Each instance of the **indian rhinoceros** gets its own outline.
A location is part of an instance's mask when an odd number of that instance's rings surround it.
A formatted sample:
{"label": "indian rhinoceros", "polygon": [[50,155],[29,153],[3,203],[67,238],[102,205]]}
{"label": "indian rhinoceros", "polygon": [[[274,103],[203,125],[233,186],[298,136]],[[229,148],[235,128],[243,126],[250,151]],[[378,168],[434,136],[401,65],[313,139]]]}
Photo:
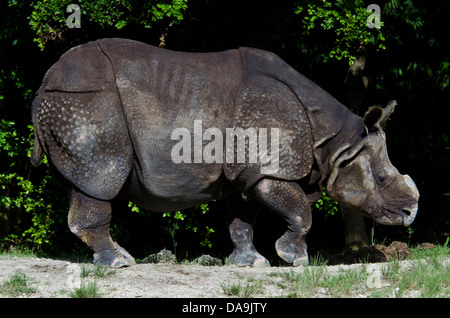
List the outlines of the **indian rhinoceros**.
{"label": "indian rhinoceros", "polygon": [[[111,200],[119,196],[133,202],[147,210],[163,212],[183,209],[209,201],[231,196],[232,207],[229,216],[229,230],[234,249],[229,258],[237,265],[269,266],[269,262],[253,246],[253,229],[259,207],[263,204],[283,217],[287,224],[287,231],[275,242],[276,251],[283,260],[296,266],[309,262],[305,238],[311,226],[310,203],[320,198],[325,187],[332,198],[363,213],[380,223],[407,226],[413,222],[418,208],[419,192],[409,175],[401,175],[390,162],[387,154],[385,136],[381,126],[392,112],[396,103],[391,101],[386,108],[372,106],[363,119],[353,113],[322,89],[289,66],[275,54],[252,48],[242,48],[215,53],[189,53],[170,51],[127,39],[102,39],[74,47],[68,51],[47,72],[33,102],[32,115],[36,137],[31,161],[37,165],[44,151],[57,171],[72,185],[68,223],[70,230],[94,251],[94,263],[117,267],[135,264],[133,257],[110,238]],[[213,161],[195,157],[214,139],[216,146],[230,146],[216,133],[238,128],[248,132],[258,133],[271,131],[273,161],[271,169],[267,169],[267,158],[250,161],[249,141],[252,133],[244,135],[245,160],[216,160],[230,152],[215,148]],[[176,154],[186,151],[184,160],[174,160],[173,153],[182,136],[172,135],[178,129],[192,132],[186,137],[193,140],[194,154],[183,148],[177,148]],[[202,129],[216,129],[199,142],[193,129],[195,121],[200,122]],[[258,146],[269,137],[259,135]]]}

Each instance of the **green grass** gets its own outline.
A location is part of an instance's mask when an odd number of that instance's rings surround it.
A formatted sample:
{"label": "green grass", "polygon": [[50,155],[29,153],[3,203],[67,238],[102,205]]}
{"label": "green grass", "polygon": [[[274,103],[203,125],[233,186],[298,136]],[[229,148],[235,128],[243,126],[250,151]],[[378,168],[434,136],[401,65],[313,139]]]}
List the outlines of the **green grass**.
{"label": "green grass", "polygon": [[[427,298],[446,297],[450,297],[450,265],[447,259],[450,257],[449,238],[444,245],[440,246],[439,245],[432,249],[423,249],[419,247],[411,248],[412,254],[408,259],[414,261],[408,268],[402,268],[398,260],[391,261],[383,270],[383,277],[391,284],[393,288],[391,292],[397,297],[406,297],[413,292],[418,293],[417,297]],[[443,263],[446,258],[448,263]]]}
{"label": "green grass", "polygon": [[94,268],[82,267],[80,275],[82,279],[90,276],[92,276],[96,278],[103,278],[108,276],[113,275],[117,272],[116,271],[106,266],[95,266]]}
{"label": "green grass", "polygon": [[383,278],[390,283],[390,287],[384,289],[386,294],[392,293],[396,297],[408,297],[411,293],[415,293],[417,297],[425,298],[450,297],[450,267],[448,264],[444,265],[442,259],[437,253],[426,258],[417,258],[407,268],[403,268],[398,260],[391,261],[383,270]]}
{"label": "green grass", "polygon": [[285,290],[285,295],[281,297],[296,298],[307,298],[316,296],[318,294],[328,297],[343,297],[348,296],[357,291],[364,288],[368,275],[364,266],[358,269],[340,269],[338,275],[328,273],[326,267],[322,266],[309,266],[304,268],[303,272],[296,272],[292,270],[282,273],[271,273],[271,276],[278,276],[282,278],[282,281],[277,283],[281,288]]}
{"label": "green grass", "polygon": [[81,284],[80,288],[76,288],[69,294],[71,298],[100,298],[103,296],[102,295],[99,291],[99,287],[97,286],[96,281],[92,281],[94,282],[90,282]]}
{"label": "green grass", "polygon": [[94,278],[94,280],[89,282],[82,282],[80,288],[75,288],[72,292],[68,295],[73,298],[101,298],[103,295],[100,290],[97,284],[97,279],[106,277],[112,275],[116,274],[116,271],[106,266],[95,266],[90,268],[88,267],[81,267],[80,278],[83,279],[90,278]]}
{"label": "green grass", "polygon": [[239,279],[237,283],[228,281],[227,283],[221,282],[220,285],[225,294],[229,296],[236,296],[240,298],[247,298],[249,297],[256,292],[261,292],[262,286],[262,281],[256,281],[252,279],[249,279],[246,284],[240,284],[242,283]]}
{"label": "green grass", "polygon": [[[404,298],[409,297],[434,298],[450,296],[450,250],[445,243],[444,246],[437,246],[433,249],[411,248],[412,255],[408,258],[409,262],[405,262],[395,259],[381,265],[381,271],[368,272],[369,264],[365,263],[347,268],[343,266],[337,271],[325,266],[326,262],[320,257],[311,260],[310,264],[301,271],[295,269],[285,272],[272,272],[267,275],[267,279],[262,280],[262,285],[269,284],[275,284],[282,289],[282,298],[327,297],[337,298],[342,297],[365,297],[369,298],[384,297]],[[226,293],[230,295],[238,295],[246,287],[228,283]],[[273,278],[278,278],[274,283]]]}
{"label": "green grass", "polygon": [[13,247],[7,250],[0,250],[0,256],[9,256],[10,258],[17,257],[30,258],[37,257],[34,251],[26,248],[15,248]]}
{"label": "green grass", "polygon": [[3,283],[0,287],[0,293],[13,297],[16,297],[24,295],[28,295],[36,293],[37,288],[30,286],[35,283],[33,280],[24,273],[20,272],[16,272],[11,278]]}
{"label": "green grass", "polygon": [[410,248],[411,253],[412,251],[411,259],[420,259],[430,257],[450,257],[450,247],[448,246],[449,242],[448,238],[444,245],[440,246],[441,245],[437,245],[432,249],[423,249],[419,247],[416,247]]}
{"label": "green grass", "polygon": [[355,294],[359,291],[364,291],[366,283],[368,276],[365,265],[357,269],[341,269],[339,275],[329,275],[325,276],[321,282],[321,286],[324,287],[327,292],[327,294],[334,298],[339,297],[343,297]]}
{"label": "green grass", "polygon": [[282,289],[286,290],[286,297],[291,298],[298,298],[309,297],[311,292],[315,290],[315,289],[323,278],[325,273],[325,266],[320,266],[318,267],[306,267],[302,273],[297,273],[292,270],[288,272],[280,273],[271,273],[270,276],[279,276],[283,279],[282,282],[277,283]]}

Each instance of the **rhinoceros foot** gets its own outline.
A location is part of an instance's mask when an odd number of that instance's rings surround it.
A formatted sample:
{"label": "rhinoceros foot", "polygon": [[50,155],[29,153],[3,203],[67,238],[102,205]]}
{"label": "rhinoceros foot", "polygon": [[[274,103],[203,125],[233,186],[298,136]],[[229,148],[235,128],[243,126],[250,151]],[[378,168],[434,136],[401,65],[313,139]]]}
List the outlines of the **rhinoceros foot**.
{"label": "rhinoceros foot", "polygon": [[114,267],[118,268],[123,267],[131,266],[136,264],[135,260],[125,249],[121,247],[114,241],[115,249],[113,250],[104,250],[100,252],[94,254],[94,261],[93,261],[95,265]]}
{"label": "rhinoceros foot", "polygon": [[278,255],[285,261],[292,264],[293,266],[297,266],[308,265],[308,255],[306,251],[306,243],[302,242],[298,242],[298,241],[292,238],[293,233],[286,232],[281,238],[276,241],[275,247]]}
{"label": "rhinoceros foot", "polygon": [[270,264],[268,260],[263,256],[256,251],[240,251],[234,250],[230,256],[229,257],[233,264],[240,266],[265,267],[270,266]]}

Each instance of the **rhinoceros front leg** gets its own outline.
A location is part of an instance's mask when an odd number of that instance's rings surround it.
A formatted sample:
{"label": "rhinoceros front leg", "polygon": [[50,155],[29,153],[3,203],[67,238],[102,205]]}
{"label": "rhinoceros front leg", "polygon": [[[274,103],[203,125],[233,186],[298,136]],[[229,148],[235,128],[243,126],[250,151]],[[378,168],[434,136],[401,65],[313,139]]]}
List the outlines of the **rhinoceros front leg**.
{"label": "rhinoceros front leg", "polygon": [[72,190],[68,221],[69,227],[71,231],[91,248],[94,252],[94,264],[99,265],[105,265],[113,267],[117,267],[130,266],[135,264],[134,258],[124,249],[112,240],[109,232],[111,216],[111,202],[98,200],[87,196],[74,190]]}
{"label": "rhinoceros front leg", "polygon": [[253,243],[253,236],[256,220],[262,205],[256,201],[244,202],[239,198],[233,198],[228,200],[228,220],[230,236],[234,246],[234,249],[229,258],[235,265],[242,266],[254,266],[259,267],[266,266],[270,266],[268,260],[257,251]]}
{"label": "rhinoceros front leg", "polygon": [[275,245],[277,253],[283,260],[296,266],[308,264],[308,257],[305,237],[309,230],[311,225],[311,213],[309,203],[304,192],[298,184],[294,182],[285,181],[270,179],[264,179],[258,183],[255,189],[255,193],[259,201],[282,216],[286,221],[288,229],[281,238],[278,239]]}

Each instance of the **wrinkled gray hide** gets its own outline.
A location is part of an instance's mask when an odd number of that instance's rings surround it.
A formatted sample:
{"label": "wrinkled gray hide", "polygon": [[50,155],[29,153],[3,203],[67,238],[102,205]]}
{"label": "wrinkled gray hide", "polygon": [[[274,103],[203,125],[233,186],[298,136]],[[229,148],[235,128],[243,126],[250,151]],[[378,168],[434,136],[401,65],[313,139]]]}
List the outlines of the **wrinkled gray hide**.
{"label": "wrinkled gray hide", "polygon": [[[281,258],[295,265],[308,263],[305,238],[311,224],[309,203],[319,198],[325,185],[331,196],[384,224],[409,225],[415,218],[419,194],[411,178],[400,174],[389,161],[386,150],[385,136],[380,126],[394,109],[393,102],[387,108],[373,107],[363,119],[355,115],[326,92],[297,72],[272,53],[249,48],[202,54],[175,52],[124,39],[103,39],[78,46],[68,51],[47,73],[33,103],[32,113],[36,139],[32,160],[36,165],[44,151],[56,169],[71,185],[71,202],[68,219],[70,230],[94,250],[94,263],[120,267],[134,264],[134,259],[110,237],[111,199],[121,196],[148,210],[164,212],[186,208],[215,199],[229,197],[229,223],[230,235],[235,248],[230,257],[237,265],[268,265],[267,261],[253,246],[253,228],[261,203],[278,212],[287,222],[287,231],[276,243],[275,247]],[[201,120],[203,130],[216,127],[225,137],[227,128],[255,128],[257,132],[279,128],[279,156],[276,170],[264,172],[262,161],[241,163],[226,161],[207,163],[174,163],[171,150],[180,140],[172,140],[172,132],[178,128],[193,130],[195,120]],[[204,139],[200,149],[204,149],[210,141]]]}

